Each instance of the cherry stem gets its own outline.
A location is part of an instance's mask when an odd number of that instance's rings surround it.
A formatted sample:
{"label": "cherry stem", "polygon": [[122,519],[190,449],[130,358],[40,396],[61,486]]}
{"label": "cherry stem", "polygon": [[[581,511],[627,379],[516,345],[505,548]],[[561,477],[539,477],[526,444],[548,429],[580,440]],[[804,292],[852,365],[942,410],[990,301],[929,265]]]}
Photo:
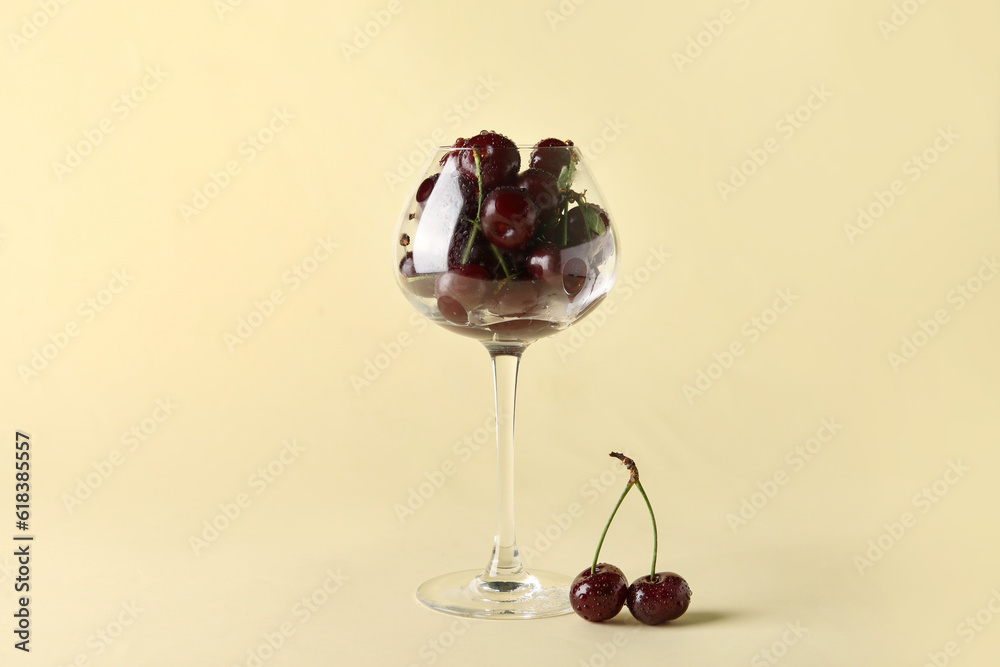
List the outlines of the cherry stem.
{"label": "cherry stem", "polygon": [[[467,244],[463,252],[461,260],[463,264],[468,262],[476,235],[479,230],[483,193],[482,175],[481,162],[478,149],[472,148],[476,168],[478,187],[478,199],[475,219],[471,221],[473,225]],[[506,273],[506,267],[504,267]]]}
{"label": "cherry stem", "polygon": [[473,227],[470,233],[467,244],[463,252],[461,260],[463,264],[468,262],[471,252],[472,246],[478,230],[478,221],[473,221]]}
{"label": "cherry stem", "polygon": [[630,476],[626,493],[632,485],[637,486],[647,506],[651,517],[653,530],[653,550],[651,576],[651,580],[655,580],[658,539],[655,517],[651,504],[640,482],[638,469],[634,461],[630,458],[621,453],[615,452],[611,452],[609,456],[620,459],[629,471]]}
{"label": "cherry stem", "polygon": [[492,249],[494,254],[499,262],[501,267],[504,272],[506,278],[510,278],[512,274],[503,258],[501,251],[495,245],[491,244]]}
{"label": "cherry stem", "polygon": [[[480,229],[481,224],[480,222],[483,197],[483,181],[481,160],[479,152],[477,148],[472,148],[476,169],[478,186],[478,197],[476,218],[472,221],[473,225],[473,229],[470,233],[468,241],[462,255],[462,264],[467,263],[469,259],[475,238]],[[507,278],[511,277],[511,273],[499,249],[495,245],[491,243],[491,248]]]}
{"label": "cherry stem", "polygon": [[473,148],[473,155],[476,167],[477,180],[478,186],[478,200],[476,220],[478,223],[481,213],[481,209],[483,197],[483,182],[481,161],[478,148]]}
{"label": "cherry stem", "polygon": [[601,548],[603,544],[606,535],[613,519],[624,499],[634,484],[630,481],[621,495],[603,531],[596,550],[591,570],[591,575],[595,574]]}
{"label": "cherry stem", "polygon": [[657,530],[655,518],[651,504],[640,482],[637,480],[635,483],[646,504],[650,514],[652,522],[653,534],[653,549],[651,573],[651,580],[655,581],[656,568],[657,550],[658,543],[657,534]]}

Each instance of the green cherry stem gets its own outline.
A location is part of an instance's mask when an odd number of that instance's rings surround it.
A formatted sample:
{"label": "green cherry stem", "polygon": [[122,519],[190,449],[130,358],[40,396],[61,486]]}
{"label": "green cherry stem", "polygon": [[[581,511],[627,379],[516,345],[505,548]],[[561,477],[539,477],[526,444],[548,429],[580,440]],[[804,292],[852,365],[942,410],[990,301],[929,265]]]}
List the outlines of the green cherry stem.
{"label": "green cherry stem", "polygon": [[657,552],[657,530],[655,518],[651,504],[640,482],[636,480],[635,485],[636,485],[646,504],[650,514],[652,522],[653,534],[653,551],[651,573],[651,579],[655,581]]}
{"label": "green cherry stem", "polygon": [[[470,233],[467,244],[463,252],[461,260],[463,264],[467,262],[470,256],[474,240],[480,227],[480,220],[483,196],[482,173],[481,162],[478,149],[472,148],[476,169],[478,188],[478,199],[475,219],[472,221],[473,227]],[[504,266],[505,273],[509,274]]]}
{"label": "green cherry stem", "polygon": [[621,495],[603,531],[599,541],[592,565],[591,574],[595,574],[601,548],[603,544],[606,535],[613,519],[624,499],[634,484],[630,481]]}
{"label": "green cherry stem", "polygon": [[[470,233],[468,241],[462,255],[462,263],[468,262],[476,235],[480,231],[481,225],[480,221],[481,217],[483,197],[483,180],[481,159],[478,148],[472,148],[475,163],[478,187],[478,194],[476,218],[472,221],[473,227]],[[507,278],[511,277],[511,273],[499,249],[491,243],[491,248]]]}
{"label": "green cherry stem", "polygon": [[652,560],[651,579],[655,580],[658,539],[655,517],[650,501],[641,484],[637,467],[634,461],[630,458],[621,453],[615,452],[611,452],[609,456],[620,459],[629,471],[630,476],[626,493],[633,484],[638,488],[647,506],[651,517],[653,530],[653,553]]}
{"label": "green cherry stem", "polygon": [[478,148],[473,148],[473,153],[476,169],[478,189],[478,202],[476,219],[478,223],[480,217],[483,197],[483,181],[481,161]]}

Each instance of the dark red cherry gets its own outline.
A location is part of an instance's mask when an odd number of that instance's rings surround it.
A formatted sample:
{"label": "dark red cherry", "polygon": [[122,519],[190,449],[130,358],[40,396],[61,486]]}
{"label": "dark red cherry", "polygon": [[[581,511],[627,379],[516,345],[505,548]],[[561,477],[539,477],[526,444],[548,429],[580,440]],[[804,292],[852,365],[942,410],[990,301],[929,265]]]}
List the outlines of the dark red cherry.
{"label": "dark red cherry", "polygon": [[544,240],[559,247],[571,247],[585,243],[590,239],[580,207],[570,208],[564,220],[561,218],[544,230]]}
{"label": "dark red cherry", "polygon": [[583,259],[575,257],[566,261],[562,269],[562,275],[563,287],[567,295],[571,297],[575,296],[583,287],[586,282],[587,276],[587,264]]}
{"label": "dark red cherry", "polygon": [[635,580],[627,589],[626,602],[631,613],[638,620],[647,625],[655,625],[676,619],[685,613],[691,601],[691,590],[687,582],[680,576],[672,572],[659,572],[653,577],[646,575]]}
{"label": "dark red cherry", "polygon": [[439,297],[446,296],[453,298],[467,309],[472,309],[482,304],[488,284],[493,280],[487,270],[481,266],[474,264],[464,264],[442,273],[437,279],[435,287],[435,292]]}
{"label": "dark red cherry", "polygon": [[399,268],[402,275],[408,278],[413,278],[417,276],[414,265],[413,254],[412,252],[406,252],[400,262]]}
{"label": "dark red cherry", "polygon": [[[460,150],[454,150],[446,153],[442,156],[439,162],[440,166],[444,166],[448,160],[450,158],[454,156],[457,159],[461,152]],[[468,140],[464,138],[457,138],[452,147],[458,149],[464,148],[466,145]]]}
{"label": "dark red cherry", "polygon": [[490,242],[502,249],[511,250],[523,247],[533,236],[537,228],[539,219],[539,208],[526,190],[514,187],[500,187],[489,193],[483,202],[481,221],[482,231]]}
{"label": "dark red cherry", "polygon": [[465,140],[461,148],[467,149],[458,151],[458,166],[462,173],[468,176],[478,183],[475,157],[472,148],[478,152],[482,174],[483,190],[487,192],[498,186],[512,183],[520,169],[520,154],[515,144],[505,136],[494,132],[483,131],[478,135]]}
{"label": "dark red cherry", "polygon": [[542,212],[553,210],[558,205],[560,198],[556,177],[544,170],[531,168],[518,175],[516,182],[517,187],[527,190]]}
{"label": "dark red cherry", "polygon": [[463,204],[461,211],[462,216],[468,218],[475,218],[477,214],[478,203],[478,185],[476,181],[462,174],[457,174],[458,182]]}
{"label": "dark red cherry", "polygon": [[575,612],[586,620],[596,622],[607,620],[617,615],[625,603],[628,586],[627,580],[621,570],[615,566],[605,563],[601,563],[596,566],[592,575],[590,566],[577,575],[570,587],[570,603]]}
{"label": "dark red cherry", "polygon": [[455,324],[462,325],[469,324],[467,310],[455,299],[449,296],[440,296],[437,301],[437,306],[439,311],[445,319]]}
{"label": "dark red cherry", "polygon": [[487,299],[486,306],[494,314],[506,317],[523,317],[534,314],[543,306],[542,290],[532,281],[508,279],[499,284],[497,288]]}
{"label": "dark red cherry", "polygon": [[[583,244],[604,233],[610,223],[604,210],[592,204],[585,204],[581,206],[576,206],[568,210],[565,221],[560,220],[546,229],[544,235],[546,240],[559,246],[568,247]],[[597,222],[597,231],[588,228],[584,211],[587,207],[595,212],[602,222]]]}
{"label": "dark red cherry", "polygon": [[554,245],[546,243],[536,246],[527,256],[527,272],[532,279],[551,282],[556,279],[562,280],[560,251]]}
{"label": "dark red cherry", "polygon": [[[473,232],[474,226],[473,222],[467,219],[462,219],[456,223],[449,246],[448,255],[448,268],[454,268],[466,264],[473,264],[478,265],[486,269],[490,276],[498,278],[504,276],[494,249],[481,231],[475,233],[470,246],[470,237]],[[466,257],[465,253],[467,247],[470,251]]]}
{"label": "dark red cherry", "polygon": [[415,198],[419,205],[423,207],[431,193],[440,175],[441,174],[433,174],[422,181],[417,190]]}
{"label": "dark red cherry", "polygon": [[529,166],[546,171],[555,177],[559,176],[563,167],[568,167],[572,158],[572,141],[565,142],[558,139],[550,138],[538,142],[530,157]]}

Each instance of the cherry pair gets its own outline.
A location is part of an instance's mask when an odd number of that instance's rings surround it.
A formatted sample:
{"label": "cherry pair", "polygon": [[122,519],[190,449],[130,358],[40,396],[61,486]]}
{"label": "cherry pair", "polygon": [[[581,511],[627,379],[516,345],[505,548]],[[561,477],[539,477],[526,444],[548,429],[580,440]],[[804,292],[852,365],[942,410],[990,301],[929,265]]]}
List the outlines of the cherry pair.
{"label": "cherry pair", "polygon": [[[672,572],[656,572],[657,534],[655,518],[650,502],[639,480],[638,471],[634,461],[620,453],[612,452],[611,456],[620,459],[630,472],[630,478],[604,529],[597,547],[592,565],[575,577],[570,589],[570,601],[575,612],[587,621],[598,622],[610,619],[619,613],[623,605],[627,605],[633,616],[644,624],[655,625],[676,619],[686,612],[690,602],[691,589],[683,578]],[[598,563],[599,553],[610,524],[626,496],[634,485],[638,488],[649,510],[653,526],[653,556],[651,574],[640,577],[630,584],[621,570],[616,566],[606,563]]]}

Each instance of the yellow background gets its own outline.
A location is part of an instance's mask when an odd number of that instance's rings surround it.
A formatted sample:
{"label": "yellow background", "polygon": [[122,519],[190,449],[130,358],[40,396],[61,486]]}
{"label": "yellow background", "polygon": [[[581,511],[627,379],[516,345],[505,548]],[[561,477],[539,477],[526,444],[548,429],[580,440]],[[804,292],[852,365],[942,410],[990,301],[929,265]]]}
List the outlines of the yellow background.
{"label": "yellow background", "polygon": [[[700,0],[685,3],[463,2],[70,1],[8,0],[0,14],[0,462],[0,662],[5,665],[248,665],[268,636],[281,645],[265,665],[922,665],[932,658],[968,667],[992,664],[1000,649],[1000,575],[997,571],[1000,280],[985,280],[1000,250],[998,191],[998,7],[989,0],[895,1]],[[606,317],[530,347],[522,361],[518,427],[518,534],[538,566],[573,574],[584,568],[623,482],[606,452],[623,449],[637,460],[661,526],[659,569],[680,572],[695,591],[689,614],[669,627],[640,627],[626,613],[601,626],[570,616],[540,621],[462,623],[420,607],[412,592],[428,576],[484,564],[492,541],[495,463],[485,428],[493,401],[488,356],[478,345],[419,321],[392,281],[392,232],[431,141],[472,135],[487,127],[525,144],[554,135],[584,146],[621,235],[624,265]],[[31,654],[13,650],[14,431],[32,436]],[[627,499],[601,555],[635,578],[649,566],[649,519],[638,497]],[[204,524],[241,513],[210,541]],[[868,229],[856,229],[859,208],[878,211]],[[791,303],[776,319],[770,309],[783,293]]]}

